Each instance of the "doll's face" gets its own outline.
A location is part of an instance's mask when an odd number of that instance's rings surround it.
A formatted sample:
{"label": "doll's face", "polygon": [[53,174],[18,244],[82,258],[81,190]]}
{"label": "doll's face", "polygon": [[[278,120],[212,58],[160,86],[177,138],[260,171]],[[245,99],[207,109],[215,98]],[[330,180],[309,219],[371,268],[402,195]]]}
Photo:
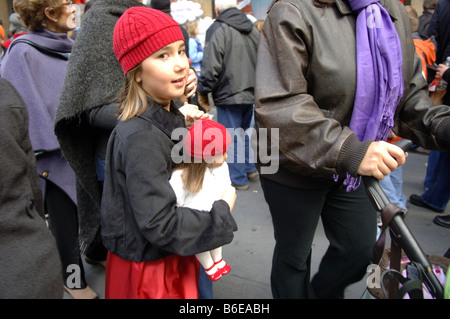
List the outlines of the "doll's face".
{"label": "doll's face", "polygon": [[219,155],[211,158],[208,162],[209,163],[209,167],[218,167],[220,166],[226,161],[227,157],[227,153],[222,154],[224,155]]}
{"label": "doll's face", "polygon": [[186,54],[184,41],[177,41],[168,45],[157,51],[144,60],[141,65],[141,70],[136,76],[136,80],[142,87],[155,101],[164,106],[169,105],[171,100],[181,97],[184,93],[189,67],[189,63]]}

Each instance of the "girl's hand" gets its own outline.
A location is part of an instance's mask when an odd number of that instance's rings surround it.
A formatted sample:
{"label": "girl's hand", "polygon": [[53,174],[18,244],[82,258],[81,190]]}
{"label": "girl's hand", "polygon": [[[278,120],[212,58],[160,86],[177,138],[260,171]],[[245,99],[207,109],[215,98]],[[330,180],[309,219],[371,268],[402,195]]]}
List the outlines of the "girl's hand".
{"label": "girl's hand", "polygon": [[379,180],[383,180],[385,176],[395,170],[399,166],[404,164],[407,154],[402,149],[395,145],[382,141],[377,142],[372,142],[369,146],[365,155],[358,169],[358,174],[365,176],[373,176]]}
{"label": "girl's hand", "polygon": [[187,78],[187,82],[184,93],[185,97],[188,98],[195,94],[197,87],[197,80],[198,82],[197,76],[194,70],[190,68],[189,67],[189,72]]}
{"label": "girl's hand", "polygon": [[194,124],[195,120],[202,118],[205,119],[211,119],[211,115],[200,110],[199,110],[198,106],[185,102],[183,106],[179,108],[180,112],[185,116],[185,120],[186,128],[188,129]]}
{"label": "girl's hand", "polygon": [[236,193],[236,189],[230,185],[224,191],[221,199],[227,202],[230,207],[230,212],[232,211],[237,197]]}

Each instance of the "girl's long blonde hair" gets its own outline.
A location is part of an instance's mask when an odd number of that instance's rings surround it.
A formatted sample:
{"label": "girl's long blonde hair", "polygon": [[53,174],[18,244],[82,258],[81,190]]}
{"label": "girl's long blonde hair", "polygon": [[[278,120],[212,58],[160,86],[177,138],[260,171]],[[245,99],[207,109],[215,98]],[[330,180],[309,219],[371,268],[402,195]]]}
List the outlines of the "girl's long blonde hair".
{"label": "girl's long blonde hair", "polygon": [[141,71],[141,64],[138,64],[137,66],[127,72],[124,86],[119,96],[120,102],[119,106],[118,115],[119,120],[124,121],[139,115],[143,113],[147,107],[147,98],[148,94],[135,79],[137,74]]}

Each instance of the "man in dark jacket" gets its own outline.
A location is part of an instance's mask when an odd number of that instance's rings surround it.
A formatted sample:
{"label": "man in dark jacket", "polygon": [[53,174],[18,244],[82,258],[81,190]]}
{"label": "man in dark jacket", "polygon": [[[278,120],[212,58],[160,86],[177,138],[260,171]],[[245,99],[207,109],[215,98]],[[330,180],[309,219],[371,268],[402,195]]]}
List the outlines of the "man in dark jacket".
{"label": "man in dark jacket", "polygon": [[[423,207],[436,212],[442,212],[446,209],[450,196],[450,185],[449,181],[450,171],[450,151],[431,150],[429,156],[427,172],[425,183],[426,191],[420,195],[412,194],[409,199],[412,204]],[[450,0],[440,0],[437,5],[434,13],[429,25],[428,32],[429,37],[434,36],[436,40],[437,46],[436,61],[439,65],[437,76],[443,77],[446,81],[449,73],[444,71],[446,66],[442,65],[450,54]],[[450,228],[450,215],[445,216],[437,216],[432,220],[437,224],[441,226]],[[443,104],[450,105],[450,91],[447,86],[447,92],[444,97]]]}
{"label": "man in dark jacket", "polygon": [[424,0],[423,5],[423,12],[419,19],[418,32],[421,37],[421,38],[426,39],[428,38],[427,31],[436,6],[438,0]]}
{"label": "man in dark jacket", "polygon": [[198,91],[203,97],[212,92],[213,101],[217,109],[218,122],[222,124],[229,129],[235,129],[230,133],[234,141],[228,152],[228,161],[231,181],[236,188],[242,190],[248,189],[248,177],[254,176],[256,170],[249,152],[249,141],[245,142],[246,136],[245,131],[252,127],[254,100],[254,88],[256,57],[257,47],[259,39],[259,33],[244,13],[237,9],[237,2],[233,0],[215,0],[215,9],[218,17],[206,32],[204,55],[202,63],[202,74],[199,80]]}
{"label": "man in dark jacket", "polygon": [[[445,62],[446,58],[450,56],[450,0],[440,0],[436,6],[436,8],[428,28],[428,37],[434,36],[437,44],[436,61],[437,64],[441,64]],[[450,94],[447,88],[447,92],[444,98],[443,104],[450,105]]]}

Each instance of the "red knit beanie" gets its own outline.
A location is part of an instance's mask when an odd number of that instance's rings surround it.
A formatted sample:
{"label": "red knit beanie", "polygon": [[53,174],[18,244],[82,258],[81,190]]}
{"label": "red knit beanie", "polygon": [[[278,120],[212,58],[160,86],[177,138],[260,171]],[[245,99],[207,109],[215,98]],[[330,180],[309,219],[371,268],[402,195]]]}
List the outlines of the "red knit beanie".
{"label": "red knit beanie", "polygon": [[144,60],[152,54],[165,46],[180,40],[185,41],[178,23],[167,14],[160,11],[146,7],[136,6],[128,9],[124,12],[115,25],[113,39],[113,47],[116,57],[124,70],[124,74]]}
{"label": "red knit beanie", "polygon": [[198,119],[189,130],[185,140],[185,147],[188,154],[195,158],[201,158],[205,159],[213,157],[217,155],[223,155],[227,150],[231,142],[231,136],[224,126],[212,120],[206,119]]}

